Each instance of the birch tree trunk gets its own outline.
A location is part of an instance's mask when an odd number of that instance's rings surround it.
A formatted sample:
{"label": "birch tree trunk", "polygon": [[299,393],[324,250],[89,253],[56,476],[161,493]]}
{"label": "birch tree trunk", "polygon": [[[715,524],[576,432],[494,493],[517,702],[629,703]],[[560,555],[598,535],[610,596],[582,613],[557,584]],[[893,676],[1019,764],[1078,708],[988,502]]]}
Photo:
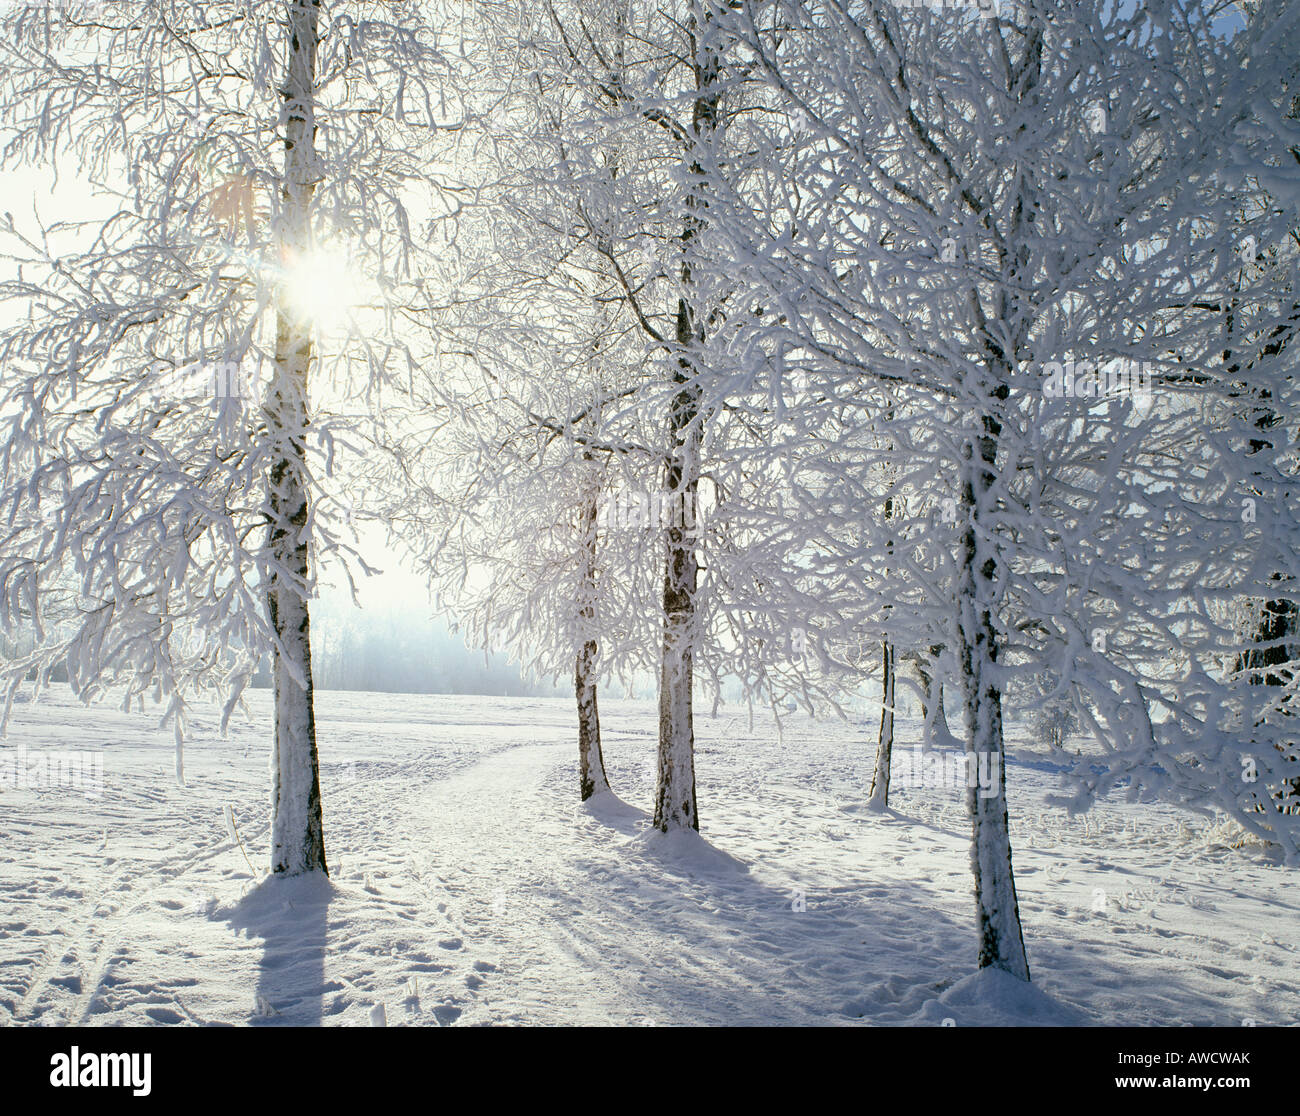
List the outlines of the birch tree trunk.
{"label": "birch tree trunk", "polygon": [[[985,362],[968,385],[977,403],[978,432],[966,439],[963,452],[960,502],[964,512],[957,581],[957,652],[963,682],[968,774],[967,802],[972,828],[972,867],[975,885],[979,968],[998,967],[1023,980],[1030,980],[1013,873],[1007,802],[1002,699],[998,678],[1001,645],[995,620],[1002,603],[1004,575],[999,566],[994,488],[1003,426],[997,415],[1009,398],[1014,365],[1024,349],[1032,313],[1025,294],[1026,277],[1034,268],[1030,242],[1037,213],[1032,180],[1018,167],[1012,167],[1016,178],[1007,230],[999,254],[1002,275],[991,295],[994,313],[986,317],[977,288],[970,291],[972,315],[981,339]],[[1044,29],[1037,16],[1027,22],[1024,59],[1006,73],[1008,95],[1031,106],[1037,102]]]}
{"label": "birch tree trunk", "polygon": [[[598,649],[597,641],[593,638],[587,640],[577,654],[575,669],[575,689],[577,706],[581,801],[586,801],[595,795],[609,790],[601,746],[597,691],[594,679],[594,667]],[[594,619],[597,588],[595,578],[599,489],[594,487],[583,513],[582,569],[581,574],[584,597],[579,614],[582,620],[589,623]]]}
{"label": "birch tree trunk", "polygon": [[930,650],[929,659],[918,653],[916,664],[924,695],[922,703],[922,719],[928,723],[932,710],[934,710],[934,724],[941,727],[944,733],[948,732],[945,710],[942,678],[938,675],[934,664],[942,650],[942,646],[932,646]]}
{"label": "birch tree trunk", "polygon": [[[868,802],[869,807],[877,809],[887,809],[894,733],[895,665],[895,647],[887,637],[882,644],[882,698],[881,717],[875,766]],[[884,514],[886,522],[893,518],[893,499],[892,495],[885,500]],[[892,557],[893,541],[891,536],[886,552]],[[894,418],[892,405],[887,412],[887,419]]]}
{"label": "birch tree trunk", "polygon": [[997,966],[1028,982],[1030,978],[1020,922],[1012,865],[1005,787],[1004,747],[1001,696],[995,678],[1000,646],[993,619],[997,589],[997,564],[980,529],[980,512],[991,488],[1000,424],[986,414],[978,461],[968,445],[969,460],[962,495],[968,518],[961,544],[958,633],[960,661],[964,684],[968,760],[980,772],[997,772],[997,793],[987,795],[976,778],[966,792],[972,827],[972,865],[975,883],[980,967]]}
{"label": "birch tree trunk", "polygon": [[[275,730],[273,756],[272,871],[292,875],[315,871],[329,873],[325,856],[314,718],[308,598],[310,581],[309,522],[306,450],[308,373],[315,355],[309,327],[290,311],[284,290],[278,295],[275,364],[264,412],[274,455],[269,475],[269,565],[268,610],[276,641],[274,656]],[[290,39],[284,95],[284,206],[281,246],[286,257],[309,250],[311,239],[311,207],[316,169],[314,97],[319,0],[288,0],[287,17]]]}
{"label": "birch tree trunk", "polygon": [[[669,457],[664,484],[668,513],[663,600],[664,630],[660,678],[658,773],[654,826],[662,831],[699,827],[695,782],[692,698],[698,570],[694,533],[702,437],[698,371],[689,354],[704,342],[702,316],[692,302],[692,271],[687,257],[680,268],[684,293],[677,303],[676,341],[682,353],[674,377],[677,388],[669,414]],[[702,211],[707,204],[702,192],[703,169],[698,156],[699,146],[711,143],[718,126],[720,59],[715,49],[705,40],[711,24],[707,10],[702,25],[692,20],[691,45],[696,87],[691,126],[691,185],[688,191],[682,239],[684,254],[692,247],[703,224]]]}
{"label": "birch tree trunk", "polygon": [[[681,387],[672,404],[670,431],[675,452],[668,466],[666,481],[667,504],[666,563],[663,596],[664,632],[660,680],[658,772],[654,826],[662,831],[699,827],[694,767],[693,710],[693,672],[698,564],[692,530],[687,527],[688,512],[693,518],[699,475],[699,388],[690,380],[688,366],[676,376]],[[678,341],[688,345],[692,337],[690,312],[684,298],[678,308]]]}
{"label": "birch tree trunk", "polygon": [[[1296,646],[1300,639],[1300,614],[1294,601],[1288,598],[1262,600],[1252,634],[1252,644],[1237,656],[1236,670],[1246,673],[1250,685],[1269,687],[1276,696],[1267,703],[1285,716],[1292,716],[1293,705],[1286,695],[1292,679],[1292,664],[1299,653]],[[1250,455],[1274,450],[1274,443],[1268,431],[1282,427],[1282,419],[1266,403],[1257,412],[1255,424],[1261,435],[1251,441]],[[1280,810],[1292,813],[1300,812],[1300,775],[1284,781],[1273,793]],[[1274,572],[1269,579],[1284,591],[1291,578],[1284,573]],[[1284,344],[1273,341],[1279,351]]]}
{"label": "birch tree trunk", "polygon": [[888,801],[894,730],[895,668],[895,648],[889,641],[882,643],[882,711],[877,754],[868,803],[870,807],[881,809],[888,807]]}

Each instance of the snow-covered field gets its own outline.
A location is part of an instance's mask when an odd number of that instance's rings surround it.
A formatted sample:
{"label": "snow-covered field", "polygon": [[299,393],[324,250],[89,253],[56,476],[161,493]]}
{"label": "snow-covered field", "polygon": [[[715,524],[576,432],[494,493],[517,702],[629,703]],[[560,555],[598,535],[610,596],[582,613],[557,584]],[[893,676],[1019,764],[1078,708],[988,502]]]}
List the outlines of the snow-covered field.
{"label": "snow-covered field", "polygon": [[[317,698],[326,834],[332,881],[266,881],[269,693],[252,694],[252,715],[221,739],[214,712],[194,718],[185,754],[186,788],[176,785],[172,742],[151,715],[79,706],[65,690],[17,707],[0,756],[103,747],[103,797],[90,799],[69,787],[0,790],[0,1021],[21,1024],[371,1024],[437,1024],[939,1024],[1036,1023],[1259,1025],[1300,1023],[1299,899],[1290,872],[1257,847],[1228,848],[1208,822],[1161,806],[1114,803],[1078,819],[1043,804],[1056,781],[1048,758],[1020,740],[1009,778],[1016,874],[1036,992],[1026,995],[990,976],[973,978],[975,945],[966,826],[959,790],[896,788],[892,815],[863,810],[874,750],[874,720],[856,725],[791,716],[783,733],[729,714],[697,717],[699,798],[705,842],[644,835],[653,786],[656,715],[652,704],[601,700],[606,760],[620,802],[578,805],[573,703],[564,700],[321,693]],[[916,722],[899,720],[900,751],[916,737]],[[231,806],[243,849],[228,832],[225,806]]]}

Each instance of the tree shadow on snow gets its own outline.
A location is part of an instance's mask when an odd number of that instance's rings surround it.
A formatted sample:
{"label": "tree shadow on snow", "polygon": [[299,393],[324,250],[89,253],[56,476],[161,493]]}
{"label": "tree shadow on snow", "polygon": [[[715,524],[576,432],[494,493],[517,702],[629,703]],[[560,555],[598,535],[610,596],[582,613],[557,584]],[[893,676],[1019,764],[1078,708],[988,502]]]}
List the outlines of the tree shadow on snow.
{"label": "tree shadow on snow", "polygon": [[329,904],[334,897],[333,884],[322,874],[316,873],[296,877],[268,876],[227,913],[226,920],[235,929],[262,940],[262,956],[250,1011],[252,1025],[281,1025],[310,1026],[322,1023],[324,994],[334,989],[326,987],[325,966]]}
{"label": "tree shadow on snow", "polygon": [[[1020,889],[1034,984],[1030,989],[998,972],[977,972],[975,919],[966,879],[951,883],[927,879],[923,850],[884,840],[859,860],[862,844],[833,842],[811,825],[756,853],[748,866],[694,832],[664,835],[650,829],[646,813],[617,811],[610,827],[627,836],[622,842],[594,830],[586,854],[574,865],[586,879],[575,916],[557,908],[571,956],[618,983],[631,1018],[611,1016],[611,1021],[717,1025],[864,1023],[921,1026],[1073,1026],[1109,1022],[1232,1022],[1211,991],[1170,964],[1161,966],[1159,1002],[1116,1004],[1126,988],[1142,985],[1159,946],[1118,953],[1089,926],[1077,940],[1057,922],[1040,925],[1034,908],[1058,900],[1057,889],[1029,877]],[[917,826],[943,831],[892,809],[873,818],[889,829]],[[911,881],[879,869],[904,857],[917,860]]]}
{"label": "tree shadow on snow", "polygon": [[665,871],[676,874],[705,875],[747,873],[750,865],[713,845],[697,831],[686,829],[665,834],[651,827],[652,818],[649,813],[624,801],[610,790],[594,796],[582,805],[583,811],[597,821],[633,839],[625,847],[630,851],[654,861]]}
{"label": "tree shadow on snow", "polygon": [[583,918],[565,918],[565,940],[575,957],[617,980],[624,990],[622,1000],[647,1022],[662,1024],[753,1025],[855,1022],[939,1024],[955,1011],[928,1005],[975,968],[973,918],[965,924],[945,916],[943,897],[920,885],[873,880],[868,865],[857,879],[777,882],[782,873],[763,860],[747,865],[693,832],[665,835],[649,829],[623,842],[614,856],[595,855],[579,863],[590,881],[582,896]]}
{"label": "tree shadow on snow", "polygon": [[580,805],[581,810],[599,822],[626,835],[631,836],[640,833],[649,823],[651,816],[644,811],[622,800],[612,791],[602,791]]}

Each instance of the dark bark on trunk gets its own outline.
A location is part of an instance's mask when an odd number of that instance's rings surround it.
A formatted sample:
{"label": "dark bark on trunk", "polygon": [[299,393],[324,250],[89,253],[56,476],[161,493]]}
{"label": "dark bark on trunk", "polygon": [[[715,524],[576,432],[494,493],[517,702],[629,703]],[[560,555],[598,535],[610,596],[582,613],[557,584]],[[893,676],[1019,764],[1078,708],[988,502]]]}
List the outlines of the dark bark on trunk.
{"label": "dark bark on trunk", "polygon": [[[308,375],[314,356],[310,330],[289,311],[282,291],[278,311],[274,378],[265,405],[267,433],[275,452],[269,476],[268,554],[271,569],[267,598],[269,618],[276,639],[273,660],[276,723],[273,756],[272,871],[291,875],[314,871],[329,873],[325,855],[314,716],[308,596],[310,584],[309,497],[305,439],[308,425]],[[318,19],[318,0],[290,0],[287,13],[290,38],[287,72],[283,92],[285,107],[284,140],[285,159],[283,244],[286,252],[304,252],[310,245],[310,210],[316,174],[314,96]]]}
{"label": "dark bark on trunk", "polygon": [[[1032,182],[1019,178],[1001,260],[1003,278],[993,296],[995,313],[986,319],[977,289],[970,292],[974,320],[980,323],[985,360],[980,380],[969,384],[978,403],[979,434],[965,444],[960,502],[965,516],[959,557],[957,649],[963,685],[967,762],[991,782],[986,790],[982,778],[970,778],[966,800],[972,828],[972,867],[975,885],[979,968],[998,967],[1027,982],[1030,975],[1020,919],[1009,835],[1002,698],[996,676],[1002,650],[996,622],[1002,591],[997,536],[983,521],[993,502],[1002,427],[999,412],[1010,396],[1009,384],[1026,341],[1027,324],[1033,316],[1025,312],[1022,277],[1034,266],[1027,235],[1037,207]],[[1025,30],[1025,57],[1013,87],[1006,90],[1027,108],[1033,106],[1040,72],[1044,29],[1041,19],[1032,13]]]}
{"label": "dark bark on trunk", "polygon": [[[698,565],[694,548],[693,527],[687,528],[688,515],[692,521],[698,482],[699,429],[698,424],[699,388],[681,371],[677,381],[682,386],[673,403],[670,432],[677,450],[667,469],[666,487],[669,499],[666,565],[663,595],[664,631],[660,680],[658,776],[654,825],[661,830],[699,827],[695,788],[693,722],[693,659],[695,632],[695,597],[698,581]],[[678,317],[678,334],[690,339],[690,317],[683,300]]]}
{"label": "dark bark on trunk", "polygon": [[597,651],[597,643],[593,640],[587,642],[577,656],[575,672],[575,685],[578,715],[580,764],[580,794],[583,802],[597,794],[609,790],[601,746],[600,727],[596,685],[592,680],[593,666]]}
{"label": "dark bark on trunk", "polygon": [[[594,669],[598,648],[596,639],[588,639],[576,656],[575,673],[575,691],[577,704],[580,769],[580,794],[582,802],[609,789],[601,746],[600,725]],[[597,535],[598,493],[593,494],[584,511],[584,528],[582,580],[586,597],[580,610],[580,617],[589,623],[595,614],[594,604],[596,593],[595,575]],[[583,456],[590,461],[590,453]]]}
{"label": "dark bark on trunk", "polygon": [[667,530],[663,600],[664,632],[659,689],[658,781],[653,825],[662,831],[699,827],[695,780],[692,700],[698,566],[694,536],[702,438],[701,391],[691,354],[704,340],[703,317],[692,303],[692,272],[688,253],[700,232],[707,203],[703,193],[704,169],[694,148],[711,140],[718,126],[720,58],[699,35],[701,29],[692,22],[690,38],[696,86],[689,148],[692,184],[686,196],[682,243],[681,282],[686,294],[678,300],[675,333],[681,355],[673,376],[677,387],[669,415],[669,458],[664,479],[670,518]]}
{"label": "dark bark on trunk", "polygon": [[894,732],[895,674],[895,652],[892,644],[886,641],[882,644],[882,709],[875,768],[869,795],[869,804],[883,808],[888,806],[888,801]]}
{"label": "dark bark on trunk", "polygon": [[922,683],[923,694],[922,705],[922,717],[927,723],[930,719],[931,709],[934,709],[934,723],[946,733],[948,729],[944,704],[944,694],[943,683],[932,665],[942,651],[942,646],[931,647],[928,659],[922,655],[918,655],[916,661],[918,674]]}
{"label": "dark bark on trunk", "polygon": [[1000,423],[986,414],[978,462],[970,461],[962,493],[968,522],[962,541],[959,638],[965,693],[968,762],[976,764],[976,769],[998,773],[999,793],[986,795],[977,778],[966,794],[972,827],[972,864],[975,881],[980,968],[997,966],[1026,981],[1030,979],[1014,880],[1005,789],[1005,760],[1001,694],[993,678],[1001,651],[991,604],[996,599],[997,567],[993,554],[982,555],[978,540],[979,511],[993,482]]}

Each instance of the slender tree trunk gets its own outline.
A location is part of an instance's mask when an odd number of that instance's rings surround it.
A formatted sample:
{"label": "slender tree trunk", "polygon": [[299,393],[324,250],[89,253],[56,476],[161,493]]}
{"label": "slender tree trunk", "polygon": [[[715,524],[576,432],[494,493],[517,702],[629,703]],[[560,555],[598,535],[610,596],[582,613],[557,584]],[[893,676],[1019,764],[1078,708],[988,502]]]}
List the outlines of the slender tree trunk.
{"label": "slender tree trunk", "polygon": [[[681,388],[673,402],[670,431],[677,450],[669,464],[666,481],[668,500],[667,550],[663,597],[664,631],[660,677],[658,771],[654,825],[663,831],[686,828],[699,829],[694,766],[693,712],[693,667],[698,569],[692,521],[698,484],[699,462],[698,388],[679,372]],[[678,337],[685,331],[689,342],[689,317],[684,301],[678,315]]]}
{"label": "slender tree trunk", "polygon": [[979,516],[992,483],[1000,424],[986,414],[977,463],[971,446],[962,497],[967,519],[963,536],[958,601],[958,638],[965,697],[968,764],[975,764],[975,772],[995,775],[997,793],[985,792],[978,777],[971,780],[967,799],[972,828],[972,867],[974,876],[979,944],[978,967],[997,966],[1026,981],[1030,979],[1014,881],[1005,788],[1004,745],[1001,696],[995,676],[1001,647],[994,624],[997,583],[996,557],[979,540]]}
{"label": "slender tree trunk", "polygon": [[[586,801],[595,795],[609,790],[601,746],[600,727],[594,667],[598,650],[597,641],[593,638],[587,640],[576,656],[575,675],[575,689],[577,706],[581,801]],[[594,602],[597,590],[595,579],[599,490],[595,489],[584,511],[582,559],[582,585],[585,596],[580,609],[580,618],[589,624],[595,616]],[[588,461],[591,455],[583,454]]]}
{"label": "slender tree trunk", "polygon": [[[1002,593],[996,540],[983,521],[992,503],[1002,427],[996,411],[1007,403],[1015,363],[1024,349],[1030,314],[1024,304],[1024,278],[1033,266],[1028,230],[1037,208],[1033,184],[1016,168],[1017,186],[1002,259],[1003,279],[994,295],[996,312],[986,320],[977,288],[970,289],[973,320],[979,322],[985,354],[985,381],[971,384],[982,403],[976,413],[981,431],[965,441],[960,503],[964,513],[957,582],[957,649],[963,685],[968,780],[967,805],[972,828],[971,860],[975,886],[979,968],[997,967],[1028,983],[1030,975],[1020,919],[1009,835],[1002,700],[997,677],[1001,647],[995,621]],[[1025,57],[1016,77],[1009,74],[1008,94],[1029,107],[1036,103],[1044,34],[1041,18],[1033,13],[1027,21]]]}
{"label": "slender tree trunk", "polygon": [[[268,614],[277,641],[274,652],[275,732],[273,756],[272,871],[292,875],[315,871],[328,872],[325,854],[314,717],[308,598],[311,573],[308,531],[309,516],[305,438],[308,422],[307,381],[314,354],[309,328],[287,309],[285,293],[280,291],[274,374],[264,409],[274,457],[269,476],[269,509],[268,554],[271,570],[268,589]],[[283,90],[285,167],[282,248],[288,254],[306,251],[311,243],[310,210],[316,169],[314,92],[319,0],[290,0],[287,11],[290,36],[288,69]]]}
{"label": "slender tree trunk", "polygon": [[[887,633],[882,645],[882,695],[881,718],[875,767],[868,800],[869,807],[880,809],[887,808],[888,800],[894,731],[895,701],[895,649]],[[884,519],[888,523],[894,518],[894,497],[891,490],[884,503]],[[886,545],[887,556],[892,559],[894,548],[892,533]],[[885,415],[887,422],[893,422],[894,408],[892,401]],[[889,616],[889,606],[885,605],[885,615]]]}
{"label": "slender tree trunk", "polygon": [[594,662],[597,652],[597,642],[591,639],[578,654],[575,671],[575,685],[578,714],[580,769],[580,793],[582,802],[610,790],[604,766],[600,735],[600,726],[597,699],[597,688],[592,678]]}
{"label": "slender tree trunk", "polygon": [[[879,809],[887,808],[894,736],[895,702],[896,649],[888,634],[882,644],[882,708],[875,768],[867,805]],[[889,483],[889,494],[884,501],[884,519],[889,524],[895,517],[895,498],[892,490],[896,481],[892,476]],[[886,545],[886,554],[892,560],[894,552],[894,539],[891,533]],[[895,411],[892,400],[886,412],[886,422],[893,422]],[[890,609],[887,604],[884,611],[888,617]]]}
{"label": "slender tree trunk", "polygon": [[947,732],[947,724],[944,703],[943,683],[933,664],[942,650],[942,646],[932,646],[929,651],[929,660],[923,655],[918,654],[916,662],[924,696],[922,700],[922,716],[924,721],[929,721],[932,709],[934,709],[934,723]]}
{"label": "slender tree trunk", "polygon": [[895,649],[888,640],[882,643],[882,708],[877,755],[869,797],[869,805],[876,808],[888,807],[888,800],[894,731],[895,673]]}
{"label": "slender tree trunk", "polygon": [[[669,458],[665,479],[668,513],[663,600],[664,632],[659,689],[658,781],[653,825],[662,831],[699,827],[695,780],[692,700],[698,570],[694,534],[702,438],[698,370],[688,354],[704,342],[703,319],[691,301],[692,276],[689,258],[684,258],[680,274],[685,293],[678,301],[675,338],[682,353],[675,372],[676,391],[669,414]],[[718,125],[720,59],[707,40],[710,24],[707,8],[703,28],[692,19],[691,38],[696,86],[689,152],[712,141]],[[692,184],[688,191],[682,239],[684,257],[694,243],[703,224],[703,212],[707,203],[703,195],[704,169],[695,153],[690,165]]]}

